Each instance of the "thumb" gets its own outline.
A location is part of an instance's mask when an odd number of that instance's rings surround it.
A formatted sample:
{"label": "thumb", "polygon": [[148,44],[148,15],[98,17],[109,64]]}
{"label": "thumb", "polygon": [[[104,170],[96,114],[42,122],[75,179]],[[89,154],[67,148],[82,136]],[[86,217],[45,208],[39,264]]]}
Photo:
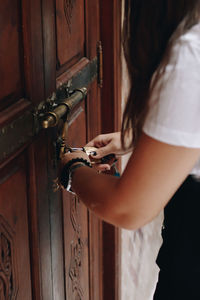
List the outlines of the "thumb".
{"label": "thumb", "polygon": [[103,147],[99,148],[98,147],[95,151],[95,154],[93,155],[90,156],[95,159],[99,159],[107,155],[112,153],[112,148],[110,144],[107,145]]}

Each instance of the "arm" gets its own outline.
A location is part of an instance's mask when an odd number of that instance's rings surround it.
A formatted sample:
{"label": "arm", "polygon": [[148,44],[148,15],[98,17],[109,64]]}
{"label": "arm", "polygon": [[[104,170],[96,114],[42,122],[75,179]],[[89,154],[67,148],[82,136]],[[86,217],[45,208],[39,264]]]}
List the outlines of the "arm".
{"label": "arm", "polygon": [[110,176],[102,174],[97,174],[95,171],[85,167],[80,168],[74,173],[72,187],[81,198],[88,208],[95,212],[102,219],[117,226],[129,229],[135,229],[144,225],[153,219],[164,207],[187,176],[200,155],[200,149],[196,149],[173,146],[154,140],[143,133],[137,146],[129,161],[124,173],[120,179]]}

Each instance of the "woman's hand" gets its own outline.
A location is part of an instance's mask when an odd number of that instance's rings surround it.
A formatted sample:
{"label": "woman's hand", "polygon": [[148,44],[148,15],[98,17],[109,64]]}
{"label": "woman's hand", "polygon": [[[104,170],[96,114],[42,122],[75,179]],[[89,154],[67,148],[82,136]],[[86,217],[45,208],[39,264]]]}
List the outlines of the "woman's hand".
{"label": "woman's hand", "polygon": [[115,156],[120,156],[125,154],[131,151],[132,149],[131,147],[127,147],[127,149],[123,149],[122,147],[121,140],[121,132],[113,132],[115,133],[103,134],[99,135],[89,142],[86,146],[94,147],[99,148],[96,150],[96,154],[94,157],[94,155],[91,157],[98,159],[103,157],[111,153],[117,155]]}

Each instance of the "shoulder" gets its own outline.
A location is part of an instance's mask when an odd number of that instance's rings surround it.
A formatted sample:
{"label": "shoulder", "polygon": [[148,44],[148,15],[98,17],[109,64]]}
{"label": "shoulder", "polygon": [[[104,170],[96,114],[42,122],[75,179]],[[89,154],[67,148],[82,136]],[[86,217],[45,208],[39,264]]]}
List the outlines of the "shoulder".
{"label": "shoulder", "polygon": [[178,39],[180,43],[187,43],[185,44],[192,43],[193,45],[197,45],[195,46],[200,47],[200,23],[197,24],[193,26],[188,30]]}
{"label": "shoulder", "polygon": [[199,148],[200,146],[200,75],[200,24],[197,24],[176,40],[176,41],[172,48],[167,66],[162,74],[155,84],[149,100],[149,109],[144,124],[143,129],[146,134],[161,141],[174,145],[181,146]]}
{"label": "shoulder", "polygon": [[200,23],[198,23],[189,29],[189,30],[179,37],[172,48],[171,56],[170,59],[169,64],[175,64],[177,68],[181,66],[183,67],[188,65],[192,63],[192,65],[195,64],[196,68],[200,63]]}
{"label": "shoulder", "polygon": [[[195,80],[199,82],[200,78],[200,22],[192,27],[179,37],[177,39],[171,47],[167,61],[167,65],[164,66],[164,69],[158,69],[155,73],[152,78],[152,84],[156,78],[155,92],[154,97],[162,86],[163,92],[169,86],[171,91],[172,86],[175,81],[181,82],[186,81],[195,77]],[[161,71],[162,76],[157,76],[157,71]]]}

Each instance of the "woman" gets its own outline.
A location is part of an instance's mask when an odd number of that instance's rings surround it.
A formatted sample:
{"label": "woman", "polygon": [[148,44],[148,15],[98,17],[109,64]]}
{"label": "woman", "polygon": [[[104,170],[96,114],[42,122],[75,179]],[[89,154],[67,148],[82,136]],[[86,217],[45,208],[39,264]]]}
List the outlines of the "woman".
{"label": "woman", "polygon": [[[125,8],[124,45],[125,53],[131,81],[131,88],[123,119],[121,132],[98,136],[87,145],[98,147],[95,158],[99,158],[111,153],[122,155],[134,147],[133,153],[121,178],[98,174],[95,169],[89,168],[89,160],[86,154],[81,151],[64,155],[62,162],[64,166],[63,176],[68,175],[72,181],[72,190],[80,197],[87,207],[97,214],[102,219],[117,226],[129,229],[136,229],[151,221],[165,207],[165,218],[163,234],[164,241],[158,257],[157,262],[161,270],[154,298],[156,300],[200,299],[200,290],[198,286],[200,278],[200,244],[198,240],[200,203],[200,184],[196,178],[200,175],[200,165],[197,161],[200,157],[200,0],[150,0],[146,1],[134,0],[126,2]],[[101,165],[101,169],[109,168],[109,165]]]}

